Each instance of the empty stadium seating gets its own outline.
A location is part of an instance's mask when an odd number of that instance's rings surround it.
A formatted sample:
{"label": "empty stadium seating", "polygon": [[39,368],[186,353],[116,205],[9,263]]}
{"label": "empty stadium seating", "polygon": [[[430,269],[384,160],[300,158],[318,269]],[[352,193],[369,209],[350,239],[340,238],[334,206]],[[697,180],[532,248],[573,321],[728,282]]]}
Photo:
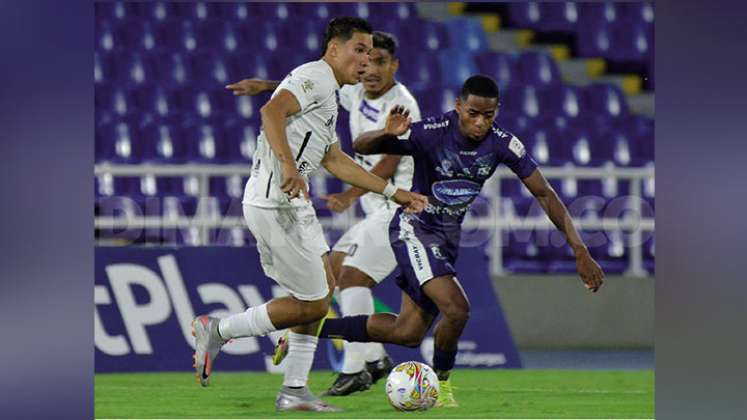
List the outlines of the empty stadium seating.
{"label": "empty stadium seating", "polygon": [[[269,96],[234,97],[223,86],[246,77],[281,79],[295,66],[318,57],[322,46],[324,25],[331,17],[346,14],[368,18],[376,29],[393,33],[400,41],[400,69],[397,77],[418,99],[423,117],[451,110],[464,78],[478,72],[492,76],[501,88],[499,123],[519,137],[539,164],[551,166],[603,167],[607,165],[642,167],[654,164],[653,120],[632,114],[622,90],[605,82],[582,86],[565,85],[553,56],[538,51],[502,53],[491,51],[479,20],[457,18],[441,22],[422,20],[411,3],[167,3],[96,3],[96,8],[94,64],[96,130],[96,163],[133,164],[250,164],[261,122],[258,110]],[[512,3],[507,7],[511,25],[545,31],[569,32],[576,36],[575,52],[580,56],[653,63],[653,6],[648,3],[528,3]],[[241,198],[246,177],[211,176],[207,197],[200,197],[196,177],[96,177],[97,214],[118,217],[128,214],[191,217],[201,211],[214,216],[241,216]],[[569,249],[550,231],[511,232],[502,250],[506,269],[515,272],[572,272],[576,266]],[[569,180],[552,182],[562,200],[580,217],[601,217],[604,201],[630,193],[629,182],[614,180]],[[621,273],[627,268],[628,248],[624,232],[583,232],[587,242],[607,238],[589,249],[608,273]],[[544,214],[518,179],[501,182],[502,212],[522,218]],[[194,245],[200,241],[195,228],[150,230],[136,242]],[[239,246],[252,241],[246,229],[212,229],[207,236],[212,244]],[[346,112],[341,110],[337,129],[344,150],[351,151]],[[311,189],[340,192],[343,183],[329,177]],[[653,271],[654,247],[653,238],[643,246],[645,269]],[[645,204],[655,207],[652,182],[642,188]],[[488,232],[472,232],[469,240],[483,244],[489,240]],[[99,238],[126,237],[128,233],[99,230]],[[472,210],[477,215],[490,213],[487,200]],[[317,198],[320,215],[331,215]]]}

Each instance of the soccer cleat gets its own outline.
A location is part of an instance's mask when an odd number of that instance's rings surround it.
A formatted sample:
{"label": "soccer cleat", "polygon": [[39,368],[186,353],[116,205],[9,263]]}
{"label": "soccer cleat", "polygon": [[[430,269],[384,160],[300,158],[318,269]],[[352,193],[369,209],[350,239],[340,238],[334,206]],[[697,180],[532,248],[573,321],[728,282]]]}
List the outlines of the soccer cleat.
{"label": "soccer cleat", "polygon": [[339,412],[343,411],[341,408],[330,405],[313,395],[307,386],[297,389],[287,387],[283,386],[277,395],[275,406],[277,411],[302,411],[325,412]]}
{"label": "soccer cleat", "polygon": [[278,342],[275,347],[272,359],[273,365],[279,365],[284,359],[287,355],[289,350],[288,331],[287,331],[279,338]]}
{"label": "soccer cleat", "polygon": [[393,361],[388,355],[383,358],[377,361],[371,362],[366,362],[366,370],[371,374],[372,378],[372,383],[376,383],[380,379],[387,376],[393,368]]}
{"label": "soccer cleat", "polygon": [[453,396],[452,386],[449,378],[445,380],[439,380],[439,386],[440,390],[436,404],[436,407],[452,408],[460,406]]}
{"label": "soccer cleat", "polygon": [[203,387],[208,386],[210,377],[215,359],[220,351],[221,347],[227,342],[218,335],[218,326],[220,319],[202,315],[194,319],[192,323],[192,334],[195,338],[195,352],[193,356],[194,361],[195,375],[198,381]]}
{"label": "soccer cleat", "polygon": [[364,391],[369,389],[373,383],[371,375],[368,371],[364,370],[352,374],[340,373],[336,380],[328,390],[322,394],[325,396],[343,396],[348,395],[357,391]]}

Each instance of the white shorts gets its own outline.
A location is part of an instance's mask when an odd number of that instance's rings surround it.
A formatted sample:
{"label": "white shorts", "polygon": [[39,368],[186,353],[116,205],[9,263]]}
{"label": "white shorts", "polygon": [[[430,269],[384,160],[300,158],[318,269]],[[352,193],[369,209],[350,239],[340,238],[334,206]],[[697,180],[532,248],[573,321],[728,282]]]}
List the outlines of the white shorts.
{"label": "white shorts", "polygon": [[307,301],[319,300],[327,296],[330,291],[322,258],[329,250],[324,234],[313,207],[309,206],[293,208],[261,208],[244,203],[243,208],[244,218],[250,230],[256,239],[262,267],[266,275],[275,281],[297,299]]}
{"label": "white shorts", "polygon": [[388,276],[396,267],[396,262],[389,238],[389,224],[397,208],[393,209],[383,209],[366,216],[366,218],[351,227],[338,241],[333,247],[333,251],[342,252],[347,254],[343,261],[343,265],[356,268],[370,277],[378,283]]}

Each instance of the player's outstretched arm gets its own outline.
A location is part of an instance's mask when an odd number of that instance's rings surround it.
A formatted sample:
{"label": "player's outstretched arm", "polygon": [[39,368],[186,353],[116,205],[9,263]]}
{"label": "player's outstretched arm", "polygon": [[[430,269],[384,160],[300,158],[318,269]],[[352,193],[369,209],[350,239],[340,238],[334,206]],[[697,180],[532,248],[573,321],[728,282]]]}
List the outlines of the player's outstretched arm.
{"label": "player's outstretched arm", "polygon": [[279,81],[264,80],[262,79],[253,78],[249,79],[244,79],[238,82],[226,86],[227,89],[233,92],[234,96],[254,96],[266,92],[275,90],[280,83]]}
{"label": "player's outstretched arm", "polygon": [[589,290],[596,292],[603,283],[604,274],[601,268],[591,256],[583,241],[580,237],[565,206],[539,169],[535,169],[528,177],[522,179],[523,182],[538,201],[552,222],[565,236],[576,257],[577,271]]}
{"label": "player's outstretched arm", "polygon": [[388,115],[386,123],[383,129],[369,131],[360,135],[354,140],[353,145],[354,150],[358,153],[366,155],[384,153],[398,155],[409,155],[413,154],[412,145],[405,141],[400,141],[397,137],[406,133],[410,127],[411,121],[409,115],[409,111],[402,106],[394,106]]}
{"label": "player's outstretched arm", "polygon": [[408,191],[396,188],[383,179],[365,170],[346,154],[342,151],[338,143],[334,143],[329,149],[322,163],[329,172],[341,180],[356,187],[369,191],[384,195],[398,204],[402,205],[407,213],[418,213],[424,209],[427,204],[427,198],[422,195]]}
{"label": "player's outstretched arm", "polygon": [[[368,191],[358,187],[353,186],[342,192],[327,195],[320,197],[326,200],[327,207],[334,212],[343,212],[353,204],[356,199],[368,192]],[[373,174],[378,176],[383,179],[388,180],[393,176],[401,159],[401,156],[395,155],[386,155],[369,171]]]}
{"label": "player's outstretched arm", "polygon": [[301,107],[295,96],[289,90],[281,89],[279,93],[260,109],[262,123],[265,136],[282,169],[282,177],[281,190],[291,198],[303,196],[309,199],[308,188],[304,179],[299,173],[288,142],[285,129],[288,117],[301,111]]}

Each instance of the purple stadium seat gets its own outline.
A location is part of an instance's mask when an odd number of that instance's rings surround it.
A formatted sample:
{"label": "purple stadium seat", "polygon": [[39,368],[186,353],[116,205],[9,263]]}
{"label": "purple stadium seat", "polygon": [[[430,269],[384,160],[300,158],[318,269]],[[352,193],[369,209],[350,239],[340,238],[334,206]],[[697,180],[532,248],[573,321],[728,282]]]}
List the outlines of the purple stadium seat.
{"label": "purple stadium seat", "polygon": [[219,8],[219,3],[211,2],[179,2],[174,4],[176,14],[185,20],[196,21],[200,21],[220,17]]}
{"label": "purple stadium seat", "polygon": [[225,123],[232,123],[233,117],[237,117],[240,122],[244,123],[259,124],[261,119],[259,110],[269,99],[269,95],[264,95],[255,97],[241,96],[235,96],[228,91],[223,89],[216,90],[218,91],[213,91],[213,95],[218,98],[221,103],[221,107],[225,113],[227,119]]}
{"label": "purple stadium seat", "polygon": [[517,83],[519,78],[516,67],[515,56],[509,54],[489,52],[481,53],[475,55],[475,59],[479,72],[493,78],[497,83],[500,89],[502,90]]}
{"label": "purple stadium seat", "polygon": [[[278,34],[279,38],[278,41],[280,45],[284,46],[286,53],[294,53],[291,55],[302,55],[310,59],[318,59],[323,48],[324,34],[324,24],[320,22],[311,20],[294,20],[291,24],[285,25],[279,28]],[[283,59],[286,54],[279,54],[269,57],[275,59]],[[303,63],[300,62],[295,64],[292,68]],[[294,61],[287,58],[286,61]]]}
{"label": "purple stadium seat", "polygon": [[508,4],[508,14],[509,20],[513,26],[524,28],[538,28],[542,20],[542,8],[539,2],[512,2]]}
{"label": "purple stadium seat", "polygon": [[[392,23],[384,26],[386,32],[390,32],[397,36],[400,43],[400,47],[404,50],[414,50],[435,53],[447,49],[451,47],[446,25],[440,22],[423,21],[421,22],[413,21],[409,22],[393,20]],[[390,27],[390,25],[395,25],[397,29]],[[455,48],[459,48],[458,44]]]}
{"label": "purple stadium seat", "polygon": [[234,61],[237,72],[241,79],[254,77],[262,79],[276,79],[281,76],[271,74],[269,70],[268,59],[263,55],[258,54],[254,55],[240,54],[232,57]]}
{"label": "purple stadium seat", "polygon": [[653,26],[633,25],[621,21],[621,24],[613,26],[613,47],[609,56],[610,59],[622,61],[646,61],[650,54],[654,44],[653,33]]}
{"label": "purple stadium seat", "polygon": [[454,18],[445,22],[449,39],[450,47],[463,51],[476,52],[486,51],[488,48],[487,40],[483,29],[479,21],[467,18]]}
{"label": "purple stadium seat", "polygon": [[168,19],[172,19],[178,17],[177,4],[170,2],[157,1],[155,2],[141,2],[133,3],[137,14],[140,18],[152,21],[164,21]]}
{"label": "purple stadium seat", "polygon": [[179,112],[179,104],[177,94],[175,91],[167,89],[157,84],[140,86],[134,93],[135,102],[140,112],[151,114],[157,118],[164,119],[173,116]]}
{"label": "purple stadium seat", "polygon": [[578,4],[579,24],[579,28],[588,25],[595,25],[600,24],[605,25],[615,23],[618,19],[618,9],[622,3],[612,2],[584,2]]}
{"label": "purple stadium seat", "polygon": [[594,83],[584,88],[584,92],[591,111],[597,114],[614,119],[624,117],[628,114],[627,100],[620,88],[614,85],[602,83]]}
{"label": "purple stadium seat", "polygon": [[477,73],[477,68],[472,53],[464,50],[451,49],[442,51],[438,55],[440,64],[442,77],[441,82],[444,86],[451,87],[461,87],[466,79]]}
{"label": "purple stadium seat", "polygon": [[117,81],[121,84],[128,85],[140,85],[151,82],[154,78],[154,69],[147,55],[136,52],[124,52],[115,54],[112,57]]}
{"label": "purple stadium seat", "polygon": [[140,161],[141,150],[139,140],[139,129],[136,124],[125,120],[118,120],[111,124],[97,128],[96,133],[96,151],[97,161],[127,164],[136,163]]}
{"label": "purple stadium seat", "polygon": [[632,24],[641,24],[652,25],[654,24],[655,16],[654,4],[651,2],[622,2],[617,5],[620,12],[620,20]]}
{"label": "purple stadium seat", "polygon": [[152,58],[159,84],[169,88],[182,86],[193,81],[193,71],[190,60],[183,53],[176,52],[161,54],[152,54]]}
{"label": "purple stadium seat", "polygon": [[137,19],[129,19],[116,27],[118,38],[117,42],[121,42],[122,46],[128,49],[136,51],[146,51],[150,52],[162,49],[166,46],[166,42],[163,29],[160,24],[139,18]]}
{"label": "purple stadium seat", "polygon": [[332,12],[330,3],[304,3],[302,2],[298,3],[294,2],[292,3],[288,3],[288,7],[290,15],[296,17],[303,17],[311,21],[316,21],[324,25],[325,25],[335,16]]}
{"label": "purple stadium seat", "polygon": [[303,17],[304,15],[297,12],[290,4],[281,2],[277,3],[265,2],[255,4],[257,16],[258,16],[259,20],[277,22],[281,24],[285,24],[288,23],[289,19]]}
{"label": "purple stadium seat", "polygon": [[96,108],[102,111],[109,112],[114,118],[122,118],[131,117],[136,115],[137,105],[135,98],[134,92],[123,87],[107,85],[96,86],[94,100]]}
{"label": "purple stadium seat", "polygon": [[256,139],[259,134],[259,126],[256,124],[247,124],[243,119],[235,120],[233,124],[225,126],[225,157],[226,161],[234,163],[251,163],[252,157],[256,148]]}
{"label": "purple stadium seat", "polygon": [[503,128],[510,131],[522,141],[529,128],[529,119],[521,114],[511,113],[506,110],[505,113],[501,106],[497,119],[498,124]]}
{"label": "purple stadium seat", "polygon": [[183,145],[181,141],[179,130],[170,125],[162,124],[153,124],[143,129],[142,135],[143,151],[143,161],[162,164],[166,163],[170,164],[182,162],[184,157]]}
{"label": "purple stadium seat", "polygon": [[578,5],[574,2],[542,2],[540,5],[540,20],[538,23],[538,29],[545,31],[557,31],[570,32],[575,31],[578,20]]}
{"label": "purple stadium seat", "polygon": [[541,101],[539,91],[536,87],[529,85],[519,85],[516,87],[506,89],[504,94],[502,94],[501,105],[502,112],[508,112],[514,114],[519,114],[533,119],[537,119],[544,115],[544,105]]}
{"label": "purple stadium seat", "polygon": [[111,55],[95,50],[94,53],[94,80],[96,84],[107,83],[113,81],[115,77]]}
{"label": "purple stadium seat", "polygon": [[199,89],[194,89],[188,88],[180,91],[179,98],[181,112],[187,116],[195,116],[203,119],[214,118],[222,112],[222,101],[215,90]]}
{"label": "purple stadium seat", "polygon": [[97,19],[104,19],[116,21],[122,21],[128,18],[136,15],[135,3],[127,2],[95,2],[94,7],[95,15]]}
{"label": "purple stadium seat", "polygon": [[121,39],[121,35],[119,31],[117,31],[116,27],[110,20],[96,20],[94,26],[95,32],[94,36],[95,42],[95,47],[96,51],[109,52],[120,49],[124,46],[124,40]]}
{"label": "purple stadium seat", "polygon": [[551,115],[560,116],[570,121],[574,121],[587,112],[582,92],[578,87],[566,85],[556,85],[545,88],[540,92],[540,96],[544,109],[548,111]]}
{"label": "purple stadium seat", "polygon": [[516,67],[523,81],[526,84],[538,86],[547,86],[556,85],[562,83],[559,70],[554,60],[549,54],[540,52],[524,52],[517,57]]}
{"label": "purple stadium seat", "polygon": [[396,77],[411,90],[415,91],[424,89],[430,86],[434,86],[439,84],[441,80],[441,74],[438,59],[431,54],[420,54],[416,55],[408,56],[408,60],[402,60],[399,70]]}
{"label": "purple stadium seat", "polygon": [[387,21],[397,21],[407,23],[411,23],[418,19],[417,13],[414,3],[368,3],[369,14],[368,21],[374,26],[374,30],[378,30],[378,26]]}
{"label": "purple stadium seat", "polygon": [[199,85],[211,90],[222,89],[228,84],[240,80],[241,75],[237,70],[234,61],[230,60],[230,56],[208,52],[193,55],[191,58],[192,67],[194,70],[195,82]]}
{"label": "purple stadium seat", "polygon": [[613,45],[613,38],[611,26],[605,23],[597,22],[584,24],[579,25],[579,29],[577,35],[576,46],[576,50],[579,57],[607,57],[612,53]]}
{"label": "purple stadium seat", "polygon": [[181,132],[185,145],[185,160],[191,162],[219,164],[224,156],[223,137],[222,132],[219,128],[212,124],[196,121],[186,123]]}

